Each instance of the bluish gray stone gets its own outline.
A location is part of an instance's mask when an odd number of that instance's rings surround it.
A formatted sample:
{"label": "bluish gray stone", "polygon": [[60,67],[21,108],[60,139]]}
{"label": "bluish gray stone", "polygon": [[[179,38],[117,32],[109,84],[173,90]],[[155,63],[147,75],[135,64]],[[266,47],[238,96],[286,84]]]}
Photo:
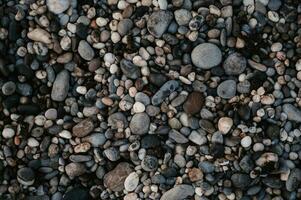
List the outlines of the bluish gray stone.
{"label": "bluish gray stone", "polygon": [[168,97],[172,92],[176,91],[179,86],[179,84],[178,82],[174,80],[169,80],[171,81],[168,81],[156,92],[152,98],[152,104],[154,105],[158,105],[164,101],[164,99]]}
{"label": "bluish gray stone", "polygon": [[55,101],[64,101],[67,96],[69,88],[69,80],[70,76],[68,71],[67,70],[63,70],[57,75],[55,81],[54,81],[51,93],[51,99]]}

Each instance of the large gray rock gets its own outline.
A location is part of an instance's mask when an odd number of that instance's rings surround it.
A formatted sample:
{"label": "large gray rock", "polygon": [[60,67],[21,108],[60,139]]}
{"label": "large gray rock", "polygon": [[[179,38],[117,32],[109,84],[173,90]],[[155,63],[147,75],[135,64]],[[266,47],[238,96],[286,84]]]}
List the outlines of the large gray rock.
{"label": "large gray rock", "polygon": [[194,48],[191,54],[192,63],[197,67],[206,70],[216,66],[220,64],[222,60],[222,55],[221,51],[216,45],[209,43],[202,43],[204,44],[200,44]]}
{"label": "large gray rock", "polygon": [[58,14],[62,13],[68,9],[70,5],[71,1],[69,0],[47,0],[46,3],[48,10],[54,13],[54,14]]}
{"label": "large gray rock", "polygon": [[193,186],[185,184],[180,184],[182,185],[178,185],[167,191],[162,195],[161,200],[181,200],[185,199],[194,195],[194,190]]}
{"label": "large gray rock", "polygon": [[154,36],[158,38],[162,36],[164,34],[173,18],[173,16],[172,12],[168,11],[160,10],[161,11],[154,12],[152,13],[147,22],[147,28],[150,33]]}
{"label": "large gray rock", "polygon": [[296,107],[291,104],[284,104],[283,107],[283,112],[288,116],[288,120],[291,120],[297,122],[301,122],[301,113],[300,109]]}
{"label": "large gray rock", "polygon": [[222,98],[226,99],[230,99],[235,96],[236,92],[236,82],[233,80],[226,80],[219,84],[219,86],[217,88],[217,92],[218,96],[220,96]]}
{"label": "large gray rock", "polygon": [[224,69],[226,74],[229,75],[238,75],[242,73],[245,69],[247,64],[247,60],[239,53],[235,53],[237,52],[230,54],[226,59],[223,64]]}
{"label": "large gray rock", "polygon": [[51,95],[51,99],[55,101],[64,101],[67,96],[69,88],[69,82],[70,76],[68,71],[67,70],[63,70],[57,75],[55,80],[53,84]]}
{"label": "large gray rock", "polygon": [[146,134],[148,131],[150,123],[150,119],[148,115],[145,113],[136,113],[132,118],[129,126],[133,134],[137,134],[139,135]]}
{"label": "large gray rock", "polygon": [[84,40],[81,40],[79,43],[78,48],[78,52],[80,56],[84,59],[88,61],[92,60],[95,54],[93,49],[90,45],[89,43]]}

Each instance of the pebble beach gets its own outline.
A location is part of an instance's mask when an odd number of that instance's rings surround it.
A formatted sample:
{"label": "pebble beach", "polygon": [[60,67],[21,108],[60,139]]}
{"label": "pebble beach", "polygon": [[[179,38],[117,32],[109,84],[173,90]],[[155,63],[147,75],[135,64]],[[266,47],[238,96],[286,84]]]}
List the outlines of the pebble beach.
{"label": "pebble beach", "polygon": [[0,200],[215,200],[301,200],[301,0],[43,0],[0,0]]}

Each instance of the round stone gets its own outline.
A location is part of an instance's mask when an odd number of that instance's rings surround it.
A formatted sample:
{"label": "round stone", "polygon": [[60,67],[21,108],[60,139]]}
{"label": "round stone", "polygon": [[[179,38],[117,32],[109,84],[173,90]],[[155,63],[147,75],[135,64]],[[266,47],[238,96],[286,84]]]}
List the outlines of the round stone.
{"label": "round stone", "polygon": [[220,96],[222,98],[226,99],[230,99],[235,96],[236,92],[236,82],[233,80],[226,80],[219,84],[219,86],[217,88],[217,92],[218,96]]}
{"label": "round stone", "polygon": [[23,185],[24,185],[28,186],[33,184],[35,180],[35,175],[32,169],[27,167],[23,167],[25,168],[20,168],[17,173],[17,178],[18,182],[22,184]]}
{"label": "round stone", "polygon": [[241,141],[241,146],[245,148],[247,148],[251,146],[252,142],[252,140],[250,136],[245,136]]}
{"label": "round stone", "polygon": [[86,40],[81,40],[79,43],[78,48],[78,52],[82,58],[88,61],[92,60],[95,54],[93,49],[88,42],[84,41]]}
{"label": "round stone", "polygon": [[176,21],[180,26],[187,25],[190,21],[192,17],[190,12],[188,10],[184,9],[178,9],[180,10],[176,10],[174,13],[175,19]]}
{"label": "round stone", "polygon": [[222,59],[222,55],[221,51],[216,45],[209,43],[204,43],[199,45],[194,48],[191,54],[191,59],[193,64],[197,67],[206,70],[216,66],[221,63]]}
{"label": "round stone", "polygon": [[47,0],[46,3],[48,10],[54,13],[54,14],[58,14],[62,13],[68,9],[70,5],[71,1],[67,0]]}
{"label": "round stone", "polygon": [[245,70],[247,63],[246,59],[239,53],[235,53],[237,52],[230,54],[224,62],[223,65],[225,72],[228,75],[238,75],[242,73]]}
{"label": "round stone", "polygon": [[11,128],[4,128],[2,132],[3,139],[4,138],[8,138],[6,139],[11,138],[15,135],[15,131]]}
{"label": "round stone", "polygon": [[139,181],[139,176],[136,172],[132,172],[132,173],[128,175],[128,176],[125,180],[124,184],[125,190],[129,191],[130,192],[135,190],[138,185]]}
{"label": "round stone", "polygon": [[53,108],[48,109],[45,113],[45,116],[47,119],[54,120],[57,118],[57,110]]}
{"label": "round stone", "polygon": [[6,82],[5,84],[3,84],[2,88],[2,92],[3,94],[9,96],[7,95],[12,95],[16,90],[16,86],[14,82],[10,81]]}
{"label": "round stone", "polygon": [[149,128],[150,123],[150,119],[148,115],[145,113],[136,113],[132,118],[129,126],[133,134],[135,134],[142,135],[147,133]]}
{"label": "round stone", "polygon": [[141,113],[145,111],[145,105],[143,103],[139,102],[135,102],[135,104],[133,106],[133,111],[136,113]]}
{"label": "round stone", "polygon": [[157,169],[158,165],[158,159],[156,157],[148,155],[147,154],[143,160],[142,159],[141,165],[142,169],[144,169],[146,171],[155,171]]}
{"label": "round stone", "polygon": [[218,127],[219,131],[220,131],[225,134],[226,134],[230,131],[232,126],[233,126],[233,120],[231,118],[227,117],[223,117],[219,119],[218,123]]}

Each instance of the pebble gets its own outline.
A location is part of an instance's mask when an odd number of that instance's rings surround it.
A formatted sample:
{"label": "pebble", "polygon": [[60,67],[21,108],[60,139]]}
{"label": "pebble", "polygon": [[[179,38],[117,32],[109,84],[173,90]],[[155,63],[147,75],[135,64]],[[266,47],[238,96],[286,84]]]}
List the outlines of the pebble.
{"label": "pebble", "polygon": [[284,104],[282,108],[283,108],[283,112],[287,115],[289,121],[290,120],[297,122],[301,122],[301,113],[300,109],[299,109],[291,104]]}
{"label": "pebble", "polygon": [[293,170],[292,168],[289,174],[288,178],[286,182],[286,189],[291,192],[298,188],[300,186],[301,178],[301,169],[297,168],[294,168]]}
{"label": "pebble", "polygon": [[[61,200],[77,200],[86,199],[90,199],[89,191],[87,189],[80,187],[75,187],[73,188],[67,192],[66,193],[63,197],[63,199]],[[52,200],[54,200],[53,198]]]}
{"label": "pebble", "polygon": [[123,190],[124,188],[124,183],[126,179],[132,172],[133,171],[131,166],[130,164],[125,162],[121,162],[112,170],[105,174],[104,178],[103,179],[105,187],[106,187],[115,192],[119,192]]}
{"label": "pebble", "polygon": [[72,129],[72,135],[76,137],[82,137],[86,136],[94,130],[94,125],[93,121],[89,118],[83,120],[82,121],[75,125]]}
{"label": "pebble", "polygon": [[104,134],[100,133],[92,133],[92,134],[82,138],[82,141],[85,142],[89,142],[92,146],[93,147],[98,147],[102,145],[106,142],[106,138]]}
{"label": "pebble", "polygon": [[251,182],[251,177],[250,179],[249,175],[240,173],[236,173],[231,176],[231,180],[233,184],[236,188],[240,188],[243,189],[247,187],[248,187]]}
{"label": "pebble", "polygon": [[53,120],[57,119],[57,110],[53,108],[48,109],[45,113],[45,117],[48,119]]}
{"label": "pebble", "polygon": [[192,17],[190,12],[188,10],[184,9],[178,9],[180,10],[176,10],[174,13],[175,19],[179,26],[180,24],[180,26],[187,25],[189,23]]}
{"label": "pebble", "polygon": [[129,33],[129,32],[132,28],[133,26],[133,22],[129,19],[125,19],[121,20],[118,24],[118,28],[117,26],[118,33],[122,36],[123,36]]}
{"label": "pebble", "polygon": [[91,45],[84,40],[81,40],[79,43],[78,48],[78,52],[80,56],[84,59],[88,61],[92,60],[95,54],[93,48],[90,46]]}
{"label": "pebble", "polygon": [[27,186],[33,185],[35,181],[35,176],[34,172],[31,168],[25,167],[21,168],[17,171],[17,179],[20,184]]}
{"label": "pebble", "polygon": [[27,33],[27,37],[32,40],[37,42],[41,42],[46,44],[50,44],[52,42],[51,37],[51,36],[48,32],[43,29],[39,28],[37,28]]}
{"label": "pebble", "polygon": [[169,131],[169,138],[170,138],[176,142],[176,143],[183,144],[188,142],[189,140],[183,135],[179,132],[175,130],[171,129],[173,130]]}
{"label": "pebble", "polygon": [[125,190],[129,192],[134,191],[137,187],[139,183],[139,175],[135,172],[131,172],[133,173],[130,173],[127,177],[124,182],[124,186]]}
{"label": "pebble", "polygon": [[71,178],[72,178],[83,175],[86,171],[85,165],[81,163],[70,163],[65,166],[65,171],[67,175]]}
{"label": "pebble", "polygon": [[111,148],[108,148],[104,150],[104,154],[106,157],[107,158],[111,161],[116,161],[120,159],[119,151],[115,148],[113,147],[109,147]]}
{"label": "pebble", "polygon": [[128,124],[127,120],[123,113],[119,112],[117,112],[113,114],[108,117],[108,123],[110,127],[111,125],[111,128],[116,129],[121,128],[125,128],[129,125]]}
{"label": "pebble", "polygon": [[199,113],[202,108],[204,104],[204,95],[202,93],[195,91],[191,93],[190,93],[187,98],[184,104],[183,103],[183,108],[186,113],[189,114],[193,115]]}
{"label": "pebble", "polygon": [[189,140],[196,144],[201,146],[202,145],[207,143],[207,140],[206,135],[198,133],[197,131],[192,131],[188,138],[189,138]]}
{"label": "pebble", "polygon": [[49,11],[53,12],[55,14],[60,14],[67,10],[69,8],[71,1],[67,0],[46,0],[46,4]]}
{"label": "pebble", "polygon": [[206,70],[210,69],[220,64],[222,60],[222,55],[221,51],[215,44],[207,43],[203,43],[198,45],[192,50],[191,54],[191,58],[192,62],[196,67]]}
{"label": "pebble", "polygon": [[157,169],[158,165],[158,159],[156,157],[148,155],[146,155],[142,161],[141,164],[142,169],[146,171],[155,171]]}
{"label": "pebble", "polygon": [[226,59],[223,64],[223,68],[224,68],[226,74],[229,75],[239,75],[245,71],[247,63],[246,59],[239,53],[235,52],[235,53],[230,54]]}
{"label": "pebble", "polygon": [[136,113],[141,113],[145,111],[145,107],[143,103],[139,102],[135,102],[135,104],[133,106],[133,111]]}
{"label": "pebble", "polygon": [[252,140],[250,136],[245,136],[241,141],[241,146],[245,148],[247,148],[251,146],[252,142]]}
{"label": "pebble", "polygon": [[218,85],[217,89],[217,93],[219,97],[226,99],[230,99],[236,95],[236,82],[233,80],[227,80],[222,82]]}
{"label": "pebble", "polygon": [[3,84],[2,88],[2,92],[3,94],[8,96],[13,94],[16,90],[16,84],[14,82],[10,81],[6,82],[5,84]]}
{"label": "pebble", "polygon": [[58,102],[64,101],[68,94],[69,86],[69,82],[70,76],[68,71],[64,70],[57,74],[57,75],[52,87],[51,95],[51,99],[55,101],[60,101]]}
{"label": "pebble", "polygon": [[167,29],[173,18],[173,14],[169,11],[161,10],[152,13],[147,21],[147,29],[154,37],[159,38],[164,34]]}
{"label": "pebble", "polygon": [[179,86],[179,82],[174,80],[170,80],[163,84],[159,90],[154,94],[151,100],[153,105],[158,105],[164,101],[171,93],[177,90]]}
{"label": "pebble", "polygon": [[6,139],[14,137],[15,133],[15,131],[11,128],[4,128],[2,132],[3,139],[4,138],[8,138]]}
{"label": "pebble", "polygon": [[137,66],[130,61],[128,60],[122,59],[120,62],[120,68],[125,76],[131,79],[136,79],[141,76],[140,70]]}
{"label": "pebble", "polygon": [[194,192],[194,188],[190,185],[184,184],[180,184],[175,186],[171,189],[167,191],[164,193],[163,194],[160,200],[182,200],[187,198],[193,196]]}
{"label": "pebble", "polygon": [[138,113],[134,115],[131,120],[129,126],[133,134],[142,135],[147,133],[149,129],[150,124],[150,120],[149,116],[145,113]]}
{"label": "pebble", "polygon": [[218,126],[219,132],[220,130],[223,134],[227,134],[231,129],[233,125],[233,120],[231,118],[227,117],[223,117],[219,119],[218,122]]}

